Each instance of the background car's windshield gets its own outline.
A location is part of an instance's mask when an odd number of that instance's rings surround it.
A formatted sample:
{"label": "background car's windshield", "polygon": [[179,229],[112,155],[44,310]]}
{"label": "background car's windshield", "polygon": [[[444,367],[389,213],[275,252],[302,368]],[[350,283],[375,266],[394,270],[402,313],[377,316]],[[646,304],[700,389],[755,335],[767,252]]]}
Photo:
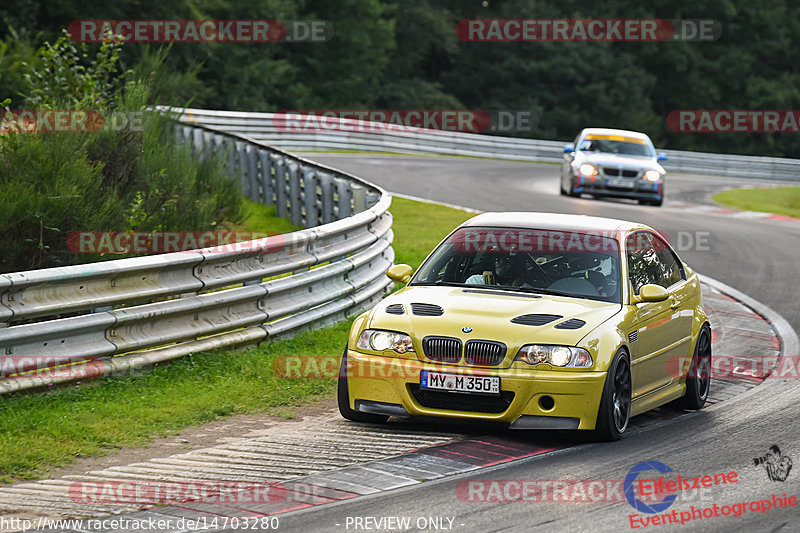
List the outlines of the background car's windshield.
{"label": "background car's windshield", "polygon": [[651,156],[652,154],[650,148],[645,144],[635,143],[626,141],[610,140],[584,140],[580,148],[583,151],[608,153],[624,155]]}
{"label": "background car's windshield", "polygon": [[595,233],[511,228],[460,228],[440,245],[420,269],[412,281],[412,285],[458,284],[468,286],[491,286],[528,291],[552,292],[571,296],[620,303],[619,248],[615,239]]}

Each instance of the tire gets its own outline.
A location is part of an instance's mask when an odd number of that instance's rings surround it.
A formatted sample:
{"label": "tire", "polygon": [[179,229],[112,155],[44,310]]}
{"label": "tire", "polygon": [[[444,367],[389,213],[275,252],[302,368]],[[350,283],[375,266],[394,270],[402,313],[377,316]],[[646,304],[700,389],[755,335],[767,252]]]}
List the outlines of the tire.
{"label": "tire", "polygon": [[567,194],[564,189],[563,186],[563,181],[561,178],[559,181],[559,192],[561,196],[566,196]]}
{"label": "tire", "polygon": [[686,390],[683,396],[675,401],[674,405],[682,409],[699,410],[705,405],[709,394],[711,365],[712,361],[710,328],[706,323],[700,331],[693,355],[691,365],[686,380]]}
{"label": "tire", "polygon": [[607,374],[597,418],[596,427],[594,431],[596,439],[602,441],[615,441],[620,439],[627,428],[630,420],[632,387],[629,355],[621,348],[615,355]]}
{"label": "tire", "polygon": [[372,423],[384,423],[388,421],[389,415],[381,415],[369,413],[364,413],[353,410],[350,406],[346,367],[347,347],[345,348],[340,367],[337,390],[337,400],[339,412],[345,419],[357,422]]}
{"label": "tire", "polygon": [[571,197],[580,197],[580,193],[574,192],[575,184],[575,179],[573,176],[570,180],[570,188],[567,194]]}

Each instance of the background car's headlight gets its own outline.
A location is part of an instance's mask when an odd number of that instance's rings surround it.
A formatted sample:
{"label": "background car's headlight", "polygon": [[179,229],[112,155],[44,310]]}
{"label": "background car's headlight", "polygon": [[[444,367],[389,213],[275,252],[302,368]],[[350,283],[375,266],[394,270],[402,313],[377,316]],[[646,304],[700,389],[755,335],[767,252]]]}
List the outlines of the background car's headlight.
{"label": "background car's headlight", "polygon": [[579,171],[581,174],[588,175],[593,175],[598,173],[597,169],[592,165],[590,164],[584,164],[580,166]]}
{"label": "background car's headlight", "polygon": [[361,349],[366,349],[376,351],[394,350],[396,352],[402,354],[415,351],[410,336],[402,333],[388,331],[367,329],[362,332],[357,342],[357,347]]}
{"label": "background car's headlight", "polygon": [[523,346],[516,355],[515,361],[521,361],[531,365],[542,363],[548,363],[554,366],[565,367],[590,367],[593,363],[592,357],[588,351],[582,348],[550,345],[534,345],[533,344]]}
{"label": "background car's headlight", "polygon": [[644,177],[645,180],[655,182],[660,180],[661,176],[659,172],[654,170],[649,170],[645,172]]}

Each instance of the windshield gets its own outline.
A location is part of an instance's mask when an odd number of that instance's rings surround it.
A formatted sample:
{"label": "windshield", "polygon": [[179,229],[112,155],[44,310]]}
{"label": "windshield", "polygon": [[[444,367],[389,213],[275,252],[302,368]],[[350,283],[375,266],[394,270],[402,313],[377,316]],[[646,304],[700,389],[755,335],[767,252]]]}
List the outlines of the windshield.
{"label": "windshield", "polygon": [[580,150],[588,152],[598,152],[624,155],[649,156],[653,155],[649,146],[643,143],[637,142],[624,141],[607,139],[591,139],[587,137],[580,146]]}
{"label": "windshield", "polygon": [[490,228],[471,227],[459,229],[441,244],[422,266],[410,285],[442,285],[502,289],[515,291],[558,295],[620,303],[619,248],[616,240],[597,232],[580,233],[576,232],[512,228]]}

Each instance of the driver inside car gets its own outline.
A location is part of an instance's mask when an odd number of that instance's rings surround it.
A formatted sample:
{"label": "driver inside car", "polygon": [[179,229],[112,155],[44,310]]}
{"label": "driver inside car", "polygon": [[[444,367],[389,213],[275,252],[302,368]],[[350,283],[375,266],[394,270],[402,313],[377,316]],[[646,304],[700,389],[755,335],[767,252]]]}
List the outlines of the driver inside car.
{"label": "driver inside car", "polygon": [[607,277],[600,272],[591,270],[587,270],[585,273],[585,278],[594,285],[598,292],[598,295],[602,297],[608,297],[611,293],[608,282]]}
{"label": "driver inside car", "polygon": [[475,274],[471,276],[466,280],[465,284],[480,285],[529,286],[523,282],[522,278],[523,268],[518,264],[517,257],[510,254],[497,254],[494,258],[494,266],[493,270],[485,271],[481,274]]}

